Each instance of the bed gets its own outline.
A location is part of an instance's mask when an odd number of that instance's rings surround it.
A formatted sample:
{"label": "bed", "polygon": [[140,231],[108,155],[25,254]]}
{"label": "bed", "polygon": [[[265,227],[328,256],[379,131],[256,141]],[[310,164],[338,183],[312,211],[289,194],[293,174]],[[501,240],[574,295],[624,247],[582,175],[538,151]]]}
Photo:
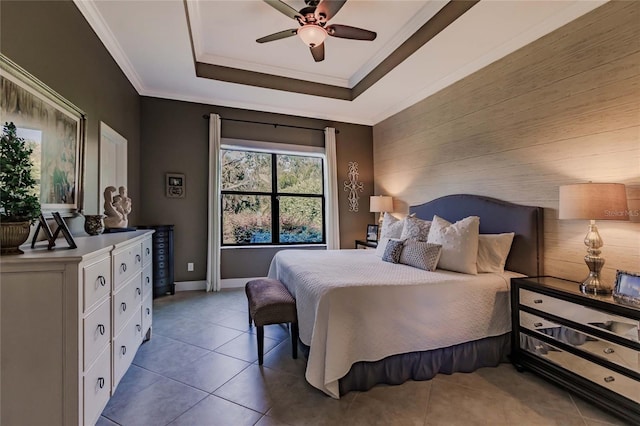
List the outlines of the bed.
{"label": "bed", "polygon": [[467,372],[504,362],[509,351],[510,316],[509,301],[510,277],[540,275],[542,270],[542,208],[523,206],[485,197],[463,194],[446,196],[409,209],[417,217],[430,221],[435,214],[453,223],[471,215],[480,217],[480,234],[515,233],[504,272],[471,275],[437,269],[430,272],[408,266],[383,262],[370,250],[309,251],[289,250],[279,252],[272,261],[268,276],[281,280],[296,299],[301,342],[309,349],[306,378],[310,384],[334,398],[353,390],[366,390],[379,383],[400,384],[407,380],[427,380],[439,373]]}

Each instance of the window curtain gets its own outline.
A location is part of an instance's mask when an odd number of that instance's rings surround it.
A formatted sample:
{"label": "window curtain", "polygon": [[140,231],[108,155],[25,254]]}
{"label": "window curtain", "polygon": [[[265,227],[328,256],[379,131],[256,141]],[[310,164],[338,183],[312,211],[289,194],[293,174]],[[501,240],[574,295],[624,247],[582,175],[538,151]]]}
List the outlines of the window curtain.
{"label": "window curtain", "polygon": [[220,237],[221,233],[220,226],[220,178],[220,158],[221,120],[219,115],[215,114],[210,114],[209,127],[209,162],[208,203],[208,254],[207,259],[206,292],[219,291],[221,286],[220,279]]}
{"label": "window curtain", "polygon": [[326,213],[327,233],[326,239],[327,243],[327,249],[330,250],[340,249],[339,217],[338,200],[337,168],[336,153],[336,147],[335,128],[325,127],[325,153],[327,165],[326,169],[327,177],[327,209]]}

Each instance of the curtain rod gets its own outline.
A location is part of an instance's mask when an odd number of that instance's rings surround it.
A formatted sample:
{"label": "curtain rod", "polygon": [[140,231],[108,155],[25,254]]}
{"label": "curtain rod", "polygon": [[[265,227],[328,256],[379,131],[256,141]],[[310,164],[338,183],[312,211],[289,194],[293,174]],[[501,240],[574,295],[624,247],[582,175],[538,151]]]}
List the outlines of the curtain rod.
{"label": "curtain rod", "polygon": [[[284,127],[300,129],[306,130],[319,131],[324,132],[324,129],[315,128],[300,126],[291,125],[275,123],[257,121],[245,120],[226,118],[221,118],[221,120],[226,121],[239,122],[255,124],[268,125],[276,127]],[[204,113],[203,118],[209,120],[210,116]],[[335,133],[338,134],[340,133],[338,129],[336,129]]]}

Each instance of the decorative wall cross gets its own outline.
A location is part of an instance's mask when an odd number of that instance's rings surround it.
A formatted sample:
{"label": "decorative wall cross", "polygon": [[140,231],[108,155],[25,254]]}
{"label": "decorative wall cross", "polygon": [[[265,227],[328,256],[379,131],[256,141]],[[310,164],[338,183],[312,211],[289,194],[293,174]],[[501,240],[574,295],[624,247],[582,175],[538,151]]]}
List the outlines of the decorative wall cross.
{"label": "decorative wall cross", "polygon": [[363,192],[363,183],[358,181],[358,175],[359,175],[357,162],[348,162],[348,172],[349,180],[344,182],[344,190],[349,192],[348,201],[349,199],[349,211],[356,212],[358,211],[358,199],[359,201],[358,191]]}

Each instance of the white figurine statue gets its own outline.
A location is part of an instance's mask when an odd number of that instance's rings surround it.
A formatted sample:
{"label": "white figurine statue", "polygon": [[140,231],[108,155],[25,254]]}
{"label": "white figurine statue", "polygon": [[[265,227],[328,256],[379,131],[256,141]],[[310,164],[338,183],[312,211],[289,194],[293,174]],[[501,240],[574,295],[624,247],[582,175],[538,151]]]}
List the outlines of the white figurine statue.
{"label": "white figurine statue", "polygon": [[104,213],[106,216],[104,223],[106,228],[126,228],[128,224],[128,215],[131,211],[131,200],[127,195],[127,188],[121,185],[118,190],[118,195],[112,196],[116,189],[114,186],[108,186],[104,192]]}

